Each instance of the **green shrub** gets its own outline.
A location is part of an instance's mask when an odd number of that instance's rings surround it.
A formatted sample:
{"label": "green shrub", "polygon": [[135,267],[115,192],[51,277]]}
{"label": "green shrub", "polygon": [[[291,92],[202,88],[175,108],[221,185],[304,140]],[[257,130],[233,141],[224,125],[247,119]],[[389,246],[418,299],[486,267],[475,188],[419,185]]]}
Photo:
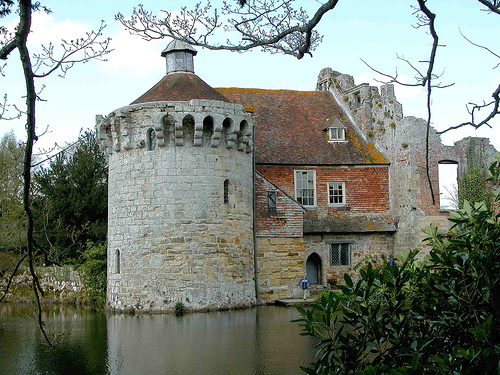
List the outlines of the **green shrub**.
{"label": "green shrub", "polygon": [[[462,210],[450,214],[453,226],[446,237],[441,237],[435,227],[426,230],[428,244],[433,247],[426,263],[417,260],[417,250],[410,251],[405,259],[396,262],[393,267],[387,263],[379,268],[369,265],[360,269],[359,279],[355,283],[346,273],[344,285],[338,285],[342,295],[331,293],[322,295],[317,304],[308,309],[298,308],[302,316],[298,321],[303,328],[303,334],[319,337],[319,360],[303,370],[308,374],[425,374],[498,374],[500,366],[500,214],[479,203],[472,206],[466,201]],[[500,156],[490,168],[490,182],[500,183]],[[495,201],[500,203],[500,191],[496,191]]]}
{"label": "green shrub", "polygon": [[334,275],[327,278],[327,284],[331,287],[333,288],[334,287],[338,284],[338,278]]}
{"label": "green shrub", "polygon": [[87,303],[94,307],[104,307],[106,300],[106,290],[107,278],[106,274],[107,266],[107,244],[104,242],[98,244],[88,241],[83,254],[84,262],[81,267],[84,273],[84,278],[87,289],[87,294],[85,299]]}
{"label": "green shrub", "polygon": [[16,265],[20,258],[20,257],[17,256],[9,252],[5,251],[0,251],[0,277],[2,277],[7,274],[10,276]]}
{"label": "green shrub", "polygon": [[175,314],[176,316],[180,316],[184,314],[185,310],[185,307],[183,303],[181,302],[177,302],[175,306]]}

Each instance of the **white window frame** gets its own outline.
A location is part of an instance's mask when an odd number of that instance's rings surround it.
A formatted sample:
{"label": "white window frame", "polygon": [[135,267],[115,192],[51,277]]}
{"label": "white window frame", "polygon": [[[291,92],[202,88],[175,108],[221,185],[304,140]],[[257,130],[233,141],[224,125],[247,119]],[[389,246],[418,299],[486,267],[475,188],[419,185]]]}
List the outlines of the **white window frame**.
{"label": "white window frame", "polygon": [[[346,204],[346,199],[345,182],[337,181],[327,182],[328,202],[328,206],[333,207],[345,206]],[[339,184],[341,185],[342,193],[342,203],[333,203],[331,202],[332,198],[336,195],[332,195],[331,192],[332,192],[330,188],[333,185],[337,185]],[[331,189],[335,191],[335,188]]]}
{"label": "white window frame", "polygon": [[345,128],[341,127],[328,127],[328,136],[330,141],[345,141]]}
{"label": "white window frame", "polygon": [[[295,197],[296,201],[302,204],[303,206],[308,207],[316,207],[317,203],[316,182],[316,171],[314,170],[294,170],[294,179],[295,193]],[[305,173],[303,172],[312,173],[313,187],[313,205],[307,204],[303,204],[303,203],[299,201],[298,192],[298,174],[301,173]]]}
{"label": "white window frame", "polygon": [[[330,267],[351,267],[352,261],[351,257],[352,251],[351,252],[352,243],[348,242],[335,242],[329,244],[330,248],[329,255],[329,259]],[[347,246],[347,264],[341,264],[342,256],[342,248],[343,246]],[[334,251],[337,252],[338,257],[337,257],[339,261],[338,264],[333,264],[332,260]]]}

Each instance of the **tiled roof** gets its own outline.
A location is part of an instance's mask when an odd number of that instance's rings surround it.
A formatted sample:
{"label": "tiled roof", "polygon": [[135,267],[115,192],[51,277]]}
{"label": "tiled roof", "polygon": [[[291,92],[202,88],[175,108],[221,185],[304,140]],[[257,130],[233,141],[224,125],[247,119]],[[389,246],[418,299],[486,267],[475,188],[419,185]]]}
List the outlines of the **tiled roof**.
{"label": "tiled roof", "polygon": [[130,104],[135,104],[151,102],[166,101],[188,101],[192,99],[204,99],[228,102],[229,100],[222,95],[193,73],[185,72],[175,72],[166,75],[154,86],[144,94],[133,102]]}
{"label": "tiled roof", "polygon": [[[267,90],[259,89],[235,88],[217,88],[216,90],[235,103],[254,107],[256,119],[256,162],[264,164],[336,165],[388,164],[387,160],[373,144],[368,142],[355,130],[354,126],[337,103],[330,92],[318,91]],[[325,129],[335,118],[339,118],[346,127],[346,142],[340,142],[328,143]]]}

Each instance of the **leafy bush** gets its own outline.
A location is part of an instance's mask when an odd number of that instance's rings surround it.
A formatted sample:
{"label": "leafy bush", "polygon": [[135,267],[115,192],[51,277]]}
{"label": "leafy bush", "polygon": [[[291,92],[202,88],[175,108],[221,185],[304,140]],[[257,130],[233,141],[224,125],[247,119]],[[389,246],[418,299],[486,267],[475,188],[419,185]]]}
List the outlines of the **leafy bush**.
{"label": "leafy bush", "polygon": [[185,310],[185,307],[183,303],[181,302],[177,302],[175,305],[175,314],[176,316],[180,316],[184,314]]}
{"label": "leafy bush", "polygon": [[[303,317],[297,321],[303,326],[303,334],[319,337],[319,360],[303,370],[308,374],[488,374],[500,373],[500,214],[491,210],[484,204],[478,203],[473,206],[465,202],[462,210],[451,214],[452,228],[446,237],[438,235],[437,228],[432,227],[425,232],[430,236],[427,240],[432,247],[428,263],[419,262],[416,257],[417,251],[411,251],[403,262],[398,262],[392,267],[388,264],[378,268],[371,265],[361,269],[359,279],[355,284],[346,273],[344,285],[340,285],[341,296],[332,293],[325,295],[310,309],[298,308]],[[500,158],[490,168],[491,182],[498,184],[500,175]],[[495,201],[500,203],[500,191],[496,191]]]}
{"label": "leafy bush", "polygon": [[88,289],[86,298],[86,302],[95,307],[101,307],[105,305],[106,299],[106,290],[107,278],[106,274],[107,270],[107,244],[104,242],[98,244],[88,241],[86,248],[83,254],[84,262],[81,267],[84,273],[85,282]]}
{"label": "leafy bush", "polygon": [[328,285],[332,288],[335,287],[338,283],[338,278],[334,275],[332,276],[328,278],[327,277],[327,281]]}
{"label": "leafy bush", "polygon": [[9,252],[6,252],[0,251],[0,277],[2,277],[6,274],[12,271],[19,260],[18,257],[13,254]]}

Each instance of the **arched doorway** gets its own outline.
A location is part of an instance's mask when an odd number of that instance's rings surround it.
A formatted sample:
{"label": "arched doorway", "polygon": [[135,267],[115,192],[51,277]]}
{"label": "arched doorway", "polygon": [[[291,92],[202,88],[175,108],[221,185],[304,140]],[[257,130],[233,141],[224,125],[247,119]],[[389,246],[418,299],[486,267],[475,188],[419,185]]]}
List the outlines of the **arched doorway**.
{"label": "arched doorway", "polygon": [[307,259],[306,264],[306,270],[307,276],[312,284],[321,284],[322,277],[321,276],[321,272],[322,264],[320,256],[316,253],[312,253]]}

